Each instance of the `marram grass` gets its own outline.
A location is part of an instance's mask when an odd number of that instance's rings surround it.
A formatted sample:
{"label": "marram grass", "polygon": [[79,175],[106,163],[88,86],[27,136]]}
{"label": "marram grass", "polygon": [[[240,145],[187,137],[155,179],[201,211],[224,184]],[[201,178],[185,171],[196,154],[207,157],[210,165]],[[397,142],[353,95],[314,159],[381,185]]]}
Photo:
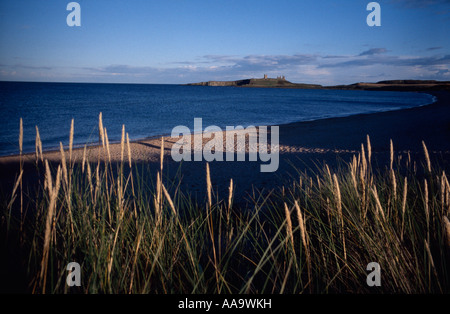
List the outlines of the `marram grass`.
{"label": "marram grass", "polygon": [[[23,292],[40,293],[148,293],[163,294],[186,293],[448,293],[450,289],[450,188],[446,174],[436,164],[432,164],[424,142],[423,162],[413,163],[410,155],[404,159],[396,159],[391,141],[389,167],[373,167],[374,160],[369,137],[365,148],[350,161],[332,169],[327,165],[312,175],[298,174],[298,179],[258,198],[246,209],[233,204],[235,188],[231,179],[228,196],[221,200],[214,196],[209,165],[205,165],[205,188],[207,199],[203,202],[195,202],[177,188],[177,179],[170,181],[164,176],[162,151],[160,169],[150,181],[132,161],[128,135],[122,127],[121,162],[111,165],[108,137],[99,115],[99,137],[106,158],[90,161],[83,156],[82,166],[72,161],[73,125],[72,121],[68,164],[64,157],[54,169],[43,159],[40,136],[36,135],[36,163],[43,171],[43,184],[39,183],[32,195],[22,193],[22,164],[11,194],[2,203],[2,259],[16,257],[15,261],[24,272]],[[81,287],[66,286],[67,266],[71,261],[81,264]],[[368,287],[366,265],[375,261],[381,265],[381,287]],[[126,140],[128,160],[123,160]],[[420,175],[416,164],[423,164]],[[24,203],[30,207],[24,215]]]}

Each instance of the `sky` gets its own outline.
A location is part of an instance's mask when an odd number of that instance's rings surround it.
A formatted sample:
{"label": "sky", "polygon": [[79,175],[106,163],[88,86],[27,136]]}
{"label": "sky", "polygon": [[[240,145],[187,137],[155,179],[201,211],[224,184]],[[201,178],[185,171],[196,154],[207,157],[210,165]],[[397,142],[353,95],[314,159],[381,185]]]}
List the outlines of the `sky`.
{"label": "sky", "polygon": [[68,26],[66,20],[71,11],[66,10],[69,0],[0,0],[0,81],[13,81],[174,84],[214,80],[235,80],[247,78],[284,75],[291,82],[330,85],[398,79],[423,79],[450,80],[450,0],[391,0],[377,1],[381,9],[381,26],[368,26],[366,19],[371,12],[367,10],[368,0],[161,0],[79,0],[81,26]]}

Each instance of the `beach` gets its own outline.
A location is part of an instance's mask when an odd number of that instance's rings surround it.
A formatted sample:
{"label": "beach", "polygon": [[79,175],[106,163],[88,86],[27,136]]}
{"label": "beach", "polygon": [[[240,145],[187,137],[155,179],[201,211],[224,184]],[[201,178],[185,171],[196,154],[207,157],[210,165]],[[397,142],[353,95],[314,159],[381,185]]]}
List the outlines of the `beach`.
{"label": "beach", "polygon": [[[0,236],[5,258],[0,261],[1,291],[45,293],[52,276],[57,273],[64,278],[68,261],[76,261],[83,269],[83,285],[72,289],[70,293],[126,292],[197,293],[271,293],[284,292],[286,278],[293,276],[292,292],[301,281],[300,293],[371,293],[375,291],[394,293],[448,292],[448,278],[436,272],[446,267],[450,250],[450,188],[446,174],[450,172],[450,92],[433,92],[436,103],[409,109],[279,125],[279,168],[273,172],[261,172],[261,160],[248,161],[250,147],[235,145],[234,149],[246,149],[246,161],[174,161],[170,150],[179,139],[167,137],[120,143],[108,143],[70,150],[65,145],[64,150],[0,158],[0,194],[5,205]],[[383,268],[383,285],[375,290],[366,284],[366,264],[376,260]],[[429,263],[431,255],[438,266]],[[210,140],[203,134],[203,145]],[[130,282],[122,283],[129,273]],[[432,275],[440,281],[430,282]],[[161,164],[161,146],[164,153]]]}
{"label": "beach", "polygon": [[[450,91],[433,91],[428,93],[436,96],[437,101],[429,105],[407,109],[369,114],[365,114],[280,125],[279,140],[280,161],[278,171],[263,174],[260,170],[261,161],[249,162],[247,157],[245,162],[215,161],[210,163],[213,189],[219,198],[226,197],[231,178],[235,186],[235,194],[236,202],[247,202],[261,192],[268,192],[277,189],[298,177],[298,172],[308,171],[312,173],[326,163],[332,168],[339,163],[346,162],[361,151],[361,144],[367,145],[367,135],[369,135],[372,152],[377,163],[381,168],[389,158],[390,141],[392,138],[395,154],[413,154],[419,160],[423,159],[423,150],[422,141],[425,142],[432,158],[437,158],[445,169],[449,168],[450,152]],[[170,154],[171,147],[178,139],[164,137],[164,163],[163,178],[169,182],[176,180],[182,190],[196,199],[205,199],[205,161],[177,162],[173,161]],[[144,175],[151,181],[156,178],[156,174],[160,169],[160,157],[161,137],[130,142],[131,160],[138,169],[144,169]],[[109,156],[105,147],[97,146],[87,147],[85,160],[95,164],[99,158],[106,160],[110,159],[112,163],[123,161],[128,166],[128,150],[126,145],[122,148],[120,143],[109,144]],[[9,193],[19,172],[19,155],[0,157],[0,171],[2,178],[0,183],[1,193]],[[24,163],[24,184],[33,190],[32,186],[39,177],[36,164],[43,165],[40,161],[36,163],[36,154],[26,154],[22,156]],[[61,158],[60,151],[51,151],[43,153],[43,158],[57,166]],[[82,163],[84,148],[73,149],[72,161],[76,164]],[[65,149],[66,161],[70,160],[67,145]]]}

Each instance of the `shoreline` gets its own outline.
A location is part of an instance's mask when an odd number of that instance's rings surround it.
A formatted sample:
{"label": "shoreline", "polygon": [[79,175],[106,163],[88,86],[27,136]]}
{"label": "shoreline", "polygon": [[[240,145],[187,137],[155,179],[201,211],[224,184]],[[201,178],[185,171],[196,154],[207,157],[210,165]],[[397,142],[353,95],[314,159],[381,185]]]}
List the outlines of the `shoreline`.
{"label": "shoreline", "polygon": [[[333,141],[336,146],[351,146],[355,149],[360,149],[360,144],[365,142],[366,134],[370,135],[373,150],[375,145],[380,147],[376,150],[389,150],[389,138],[387,138],[388,132],[394,143],[401,147],[401,150],[421,150],[422,146],[421,141],[424,140],[428,145],[432,145],[437,149],[446,151],[450,150],[450,129],[450,92],[444,91],[435,92],[430,91],[425,93],[434,96],[436,100],[431,104],[408,108],[395,110],[372,113],[365,113],[344,117],[335,117],[319,120],[297,123],[292,123],[286,124],[279,130],[284,130],[286,136],[291,130],[303,131],[309,135],[307,131],[321,131],[339,128],[340,133],[338,137],[344,135],[348,135],[344,141]],[[314,144],[326,147],[333,147],[322,138],[319,140],[316,136],[313,141],[302,139],[302,143],[307,144]],[[414,145],[410,146],[402,143],[407,137],[411,138],[407,142]],[[354,129],[359,129],[356,134],[351,130],[346,131],[342,128]],[[429,130],[420,135],[417,128],[421,130]],[[358,143],[354,143],[355,137],[360,138]],[[384,145],[380,143],[383,139],[386,140]],[[383,145],[385,149],[380,148]]]}
{"label": "shoreline", "polygon": [[[284,124],[279,126],[279,169],[273,173],[260,173],[261,161],[249,162],[247,156],[245,162],[210,161],[212,183],[216,194],[226,196],[231,178],[236,186],[236,200],[250,200],[255,191],[268,191],[279,188],[298,177],[298,171],[312,171],[326,162],[331,168],[351,159],[361,151],[361,144],[366,145],[366,135],[370,136],[373,155],[377,161],[377,165],[380,169],[389,158],[389,143],[392,138],[396,155],[409,152],[419,158],[423,158],[422,139],[426,143],[432,159],[440,159],[442,168],[450,170],[450,91],[426,92],[436,97],[437,101],[428,105],[404,109],[334,118]],[[205,160],[179,163],[172,160],[170,150],[175,140],[169,137],[164,137],[164,180],[174,180],[181,174],[180,188],[195,198],[205,198]],[[139,169],[145,169],[146,179],[154,181],[160,168],[160,153],[161,137],[139,140],[130,142],[132,160]],[[0,157],[0,172],[2,176],[0,183],[0,191],[6,195],[10,192],[19,169],[19,155]],[[37,171],[35,153],[21,155],[24,162],[24,180],[31,189],[43,172]],[[86,155],[89,162],[96,163],[99,157],[106,161],[102,146],[94,145],[86,148]],[[110,155],[113,162],[121,162],[121,143],[110,143]],[[44,157],[55,166],[60,162],[61,156],[59,151],[44,151]],[[81,163],[84,147],[73,149],[72,163]],[[128,164],[128,152],[125,144],[123,163]],[[69,160],[68,146],[64,147],[66,160]]]}
{"label": "shoreline", "polygon": [[[279,124],[269,124],[263,125],[269,127],[272,126],[279,126],[281,129],[287,127],[298,126],[304,123],[325,123],[332,120],[338,119],[342,119],[361,116],[367,116],[391,112],[398,112],[411,109],[424,107],[432,105],[439,101],[438,97],[431,91],[403,91],[409,93],[414,92],[426,94],[432,96],[433,102],[426,104],[413,107],[396,109],[385,111],[381,111],[362,113],[358,113],[334,117],[327,117],[309,120],[288,122]],[[168,139],[172,138],[170,133],[165,134],[163,133],[158,135],[148,136],[131,140],[130,143],[139,143],[153,141],[160,141],[161,138]],[[73,151],[82,151],[85,146],[89,149],[98,148],[101,144],[91,142],[93,143],[77,144],[73,144]],[[43,150],[43,154],[59,154],[60,151],[59,147],[51,147]],[[10,159],[19,158],[20,154],[15,152],[14,154],[4,155],[0,155],[0,164],[5,159]],[[23,152],[21,156],[26,157],[35,156],[35,151],[29,152]],[[109,140],[110,145],[120,145],[121,140]],[[68,150],[68,145],[64,145],[64,150]],[[253,125],[257,128],[261,127],[262,125]]]}

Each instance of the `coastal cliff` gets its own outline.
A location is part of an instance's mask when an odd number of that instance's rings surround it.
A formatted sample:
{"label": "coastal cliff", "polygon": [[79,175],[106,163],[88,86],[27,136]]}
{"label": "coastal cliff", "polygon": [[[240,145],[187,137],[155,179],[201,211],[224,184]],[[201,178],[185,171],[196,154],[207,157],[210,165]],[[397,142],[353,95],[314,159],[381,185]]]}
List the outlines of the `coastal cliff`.
{"label": "coastal cliff", "polygon": [[218,86],[225,87],[223,86],[236,87],[248,87],[271,88],[294,88],[315,89],[319,89],[323,87],[321,85],[313,84],[309,84],[293,83],[288,81],[282,77],[277,78],[265,78],[259,79],[255,78],[247,79],[232,81],[211,81],[196,83],[185,84],[191,86]]}
{"label": "coastal cliff", "polygon": [[232,81],[211,81],[195,83],[183,84],[190,86],[211,86],[222,87],[273,88],[284,88],[307,89],[329,89],[352,90],[372,90],[395,91],[429,91],[450,90],[450,81],[422,80],[395,80],[381,81],[374,83],[366,83],[362,82],[353,84],[346,85],[324,86],[317,84],[294,83],[287,81],[284,77],[272,78],[268,78],[266,76],[263,78],[255,78]]}

